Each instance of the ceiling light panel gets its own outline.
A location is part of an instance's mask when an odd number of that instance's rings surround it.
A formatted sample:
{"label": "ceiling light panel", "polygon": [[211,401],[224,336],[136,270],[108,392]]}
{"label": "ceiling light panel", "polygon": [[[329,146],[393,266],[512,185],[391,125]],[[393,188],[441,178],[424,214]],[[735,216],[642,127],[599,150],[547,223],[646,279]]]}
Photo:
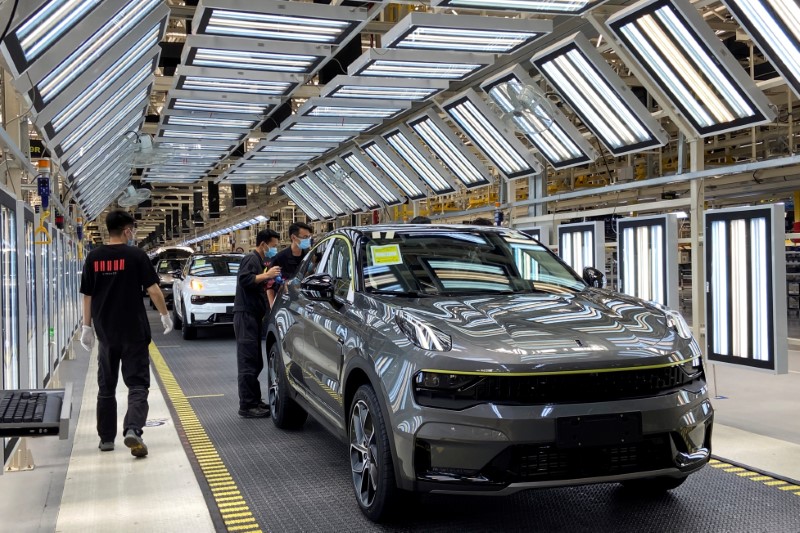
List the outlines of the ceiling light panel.
{"label": "ceiling light panel", "polygon": [[218,113],[265,116],[271,108],[280,103],[280,99],[247,94],[225,94],[215,95],[200,91],[192,91],[170,90],[167,97],[166,109],[189,113],[189,112],[202,113]]}
{"label": "ceiling light panel", "polygon": [[775,117],[767,99],[692,5],[685,0],[645,0],[621,11],[609,19],[606,23],[637,63],[647,72],[700,136],[705,137],[772,121]]}
{"label": "ceiling light panel", "polygon": [[381,49],[371,48],[348,66],[348,75],[353,76],[359,75],[363,76],[413,78],[425,78],[455,80],[462,80],[484,67],[494,62],[494,56],[489,54],[481,54],[462,52],[431,51],[422,55],[417,50]]}
{"label": "ceiling light panel", "polygon": [[340,159],[336,158],[326,164],[327,170],[326,175],[329,176],[329,184],[343,194],[348,194],[352,193],[366,209],[371,210],[376,209],[380,207],[380,202],[375,198],[377,196],[367,184],[361,180],[357,173],[348,165]]}
{"label": "ceiling light panel", "polygon": [[204,93],[241,94],[275,97],[285,96],[295,89],[304,80],[300,75],[271,72],[267,73],[250,70],[243,70],[235,71],[179,65],[176,70],[175,76],[176,80],[175,88],[179,90],[196,91]]}
{"label": "ceiling light panel", "polygon": [[254,120],[227,118],[223,118],[193,115],[195,116],[175,115],[164,115],[162,126],[186,126],[198,128],[210,128],[233,129],[247,131],[252,130],[258,122]]}
{"label": "ceiling light panel", "polygon": [[383,36],[381,43],[384,48],[496,53],[510,53],[553,30],[552,21],[543,19],[515,19],[498,17],[440,14],[417,12],[411,12],[396,24]]}
{"label": "ceiling light panel", "polygon": [[454,183],[449,176],[445,177],[444,173],[440,171],[437,163],[433,162],[428,150],[415,138],[414,133],[402,126],[383,135],[385,140],[414,172],[437,194],[447,194],[455,191]]}
{"label": "ceiling light panel", "polygon": [[346,211],[353,213],[359,213],[365,211],[365,206],[354,193],[345,186],[338,176],[334,176],[329,168],[324,168],[320,167],[314,169],[309,176],[317,180],[322,188],[323,185],[331,196],[339,201],[344,207]]}
{"label": "ceiling light panel", "polygon": [[265,142],[253,150],[253,155],[258,157],[276,154],[286,155],[287,154],[297,154],[307,156],[319,155],[329,150],[327,147],[314,145],[310,146],[304,143],[273,143]]}
{"label": "ceiling light panel", "polygon": [[[41,109],[59,95],[74,81],[93,66],[100,57],[111,52],[118,43],[136,42],[143,33],[158,27],[157,34],[161,36],[169,12],[162,0],[136,0],[126,3],[108,2],[94,9],[81,24],[81,34],[79,40],[70,35],[71,42],[67,45],[50,47],[15,83],[20,92],[27,92],[36,110]],[[98,29],[93,33],[89,33],[93,27]],[[124,50],[130,46],[125,43]],[[75,41],[81,41],[76,46]]]}
{"label": "ceiling light panel", "polygon": [[459,8],[483,10],[507,10],[524,12],[545,13],[564,15],[579,15],[604,2],[606,0],[431,0],[431,7],[440,7]]}
{"label": "ceiling light panel", "polygon": [[425,183],[415,175],[409,173],[402,162],[392,151],[384,141],[380,140],[375,140],[361,146],[362,149],[378,166],[406,195],[410,200],[418,200],[427,197],[425,190]]}
{"label": "ceiling light panel", "polygon": [[299,182],[303,184],[317,198],[338,217],[344,216],[348,213],[343,202],[335,195],[317,178],[311,174],[300,177]]}
{"label": "ceiling light panel", "polygon": [[306,203],[312,207],[315,212],[319,214],[322,218],[330,220],[334,218],[333,212],[303,184],[299,181],[293,181],[289,185],[304,199]]}
{"label": "ceiling light panel", "polygon": [[226,131],[204,130],[197,128],[180,128],[177,126],[173,126],[169,129],[159,130],[157,138],[160,140],[173,140],[177,138],[233,142],[240,142],[246,135],[246,133],[237,131]]}
{"label": "ceiling light panel", "polygon": [[318,142],[329,143],[334,145],[346,142],[355,137],[355,134],[336,135],[332,133],[315,131],[302,132],[282,131],[273,136],[271,140],[278,142],[286,141],[289,142]]}
{"label": "ceiling light panel", "polygon": [[781,75],[793,89],[796,95],[800,97],[800,4],[786,0],[722,0],[727,8]]}
{"label": "ceiling light panel", "polygon": [[520,106],[519,97],[527,87],[535,87],[534,82],[521,67],[517,66],[485,83],[482,87],[489,97],[511,122],[518,128],[556,170],[590,163],[598,157],[597,152],[578,130],[555,105],[542,105],[534,102]]}
{"label": "ceiling light panel", "polygon": [[423,139],[433,152],[462,183],[468,188],[487,185],[492,181],[488,171],[473,154],[463,147],[463,143],[439,117],[430,112],[407,123],[419,137]]}
{"label": "ceiling light panel", "polygon": [[225,153],[231,151],[235,145],[225,142],[210,141],[204,140],[199,142],[162,141],[156,143],[156,148],[161,148],[184,152],[191,152],[202,153],[207,155],[212,153],[221,157]]}
{"label": "ceiling light panel", "polygon": [[306,74],[311,73],[323,60],[331,55],[331,47],[304,43],[274,42],[227,37],[215,37],[200,35],[192,35],[187,38],[182,55],[182,64],[187,66],[250,70],[255,71]]}
{"label": "ceiling light panel", "polygon": [[577,33],[536,54],[531,61],[592,132],[603,142],[612,154],[617,156],[665,145],[669,136],[636,97],[621,78],[615,73],[589,41],[581,33]]}
{"label": "ceiling light panel", "polygon": [[304,131],[327,132],[336,132],[357,134],[373,128],[381,123],[380,119],[372,118],[327,117],[312,117],[293,115],[282,123],[280,127],[286,131]]}
{"label": "ceiling light panel", "polygon": [[365,118],[388,119],[411,107],[411,102],[402,100],[375,100],[340,98],[320,98],[314,97],[307,100],[297,111],[297,116],[330,117]]}
{"label": "ceiling light panel", "polygon": [[404,201],[394,192],[393,187],[389,185],[390,180],[375,164],[370,161],[359,152],[354,151],[343,154],[341,158],[341,162],[350,167],[381,199],[387,206],[398,205]]}
{"label": "ceiling light panel", "polygon": [[337,75],[321,89],[321,97],[357,99],[380,99],[410,101],[423,101],[448,88],[449,84],[446,80],[426,79],[399,79],[355,76]]}
{"label": "ceiling light panel", "polygon": [[284,41],[300,41],[335,45],[341,43],[359,24],[367,19],[367,9],[292,2],[261,0],[257,2],[247,2],[239,0],[203,0],[198,5],[194,19],[198,34],[204,34],[262,39],[272,39]]}
{"label": "ceiling light panel", "polygon": [[454,121],[467,135],[480,150],[488,157],[499,170],[509,178],[515,178],[537,174],[541,172],[542,168],[529,151],[516,137],[514,133],[507,130],[501,122],[475,91],[471,89],[445,103],[442,107]]}
{"label": "ceiling light panel", "polygon": [[301,195],[296,191],[291,183],[278,187],[278,190],[293,201],[310,219],[318,221],[322,219],[321,215],[315,211],[311,207]]}

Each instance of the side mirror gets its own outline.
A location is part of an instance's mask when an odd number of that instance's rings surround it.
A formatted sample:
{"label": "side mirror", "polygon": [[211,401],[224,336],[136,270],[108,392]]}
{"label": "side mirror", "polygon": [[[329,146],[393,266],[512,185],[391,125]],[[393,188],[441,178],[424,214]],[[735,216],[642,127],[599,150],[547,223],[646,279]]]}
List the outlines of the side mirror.
{"label": "side mirror", "polygon": [[317,274],[309,276],[302,280],[301,285],[301,293],[310,300],[317,301],[329,301],[333,300],[334,292],[333,278],[327,274]]}
{"label": "side mirror", "polygon": [[170,273],[174,279],[183,279],[182,272],[181,270],[175,270],[171,272]]}
{"label": "side mirror", "polygon": [[603,273],[599,270],[595,268],[591,267],[586,267],[583,271],[583,279],[589,286],[597,288],[602,288],[605,284],[605,277]]}

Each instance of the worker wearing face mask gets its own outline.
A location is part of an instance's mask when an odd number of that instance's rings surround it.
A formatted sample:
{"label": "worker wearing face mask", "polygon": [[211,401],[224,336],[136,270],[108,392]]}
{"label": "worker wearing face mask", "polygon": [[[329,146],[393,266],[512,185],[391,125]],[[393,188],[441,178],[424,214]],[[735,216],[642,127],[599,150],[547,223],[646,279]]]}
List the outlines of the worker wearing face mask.
{"label": "worker wearing face mask", "polygon": [[301,222],[296,222],[289,226],[289,234],[291,242],[290,246],[278,253],[271,262],[272,266],[277,266],[281,267],[281,277],[287,281],[293,278],[297,272],[301,262],[311,245],[311,239],[313,231],[309,225]]}
{"label": "worker wearing face mask", "polygon": [[274,279],[281,274],[281,268],[273,265],[268,267],[268,256],[270,249],[275,249],[279,240],[278,232],[268,229],[258,231],[255,250],[243,258],[239,267],[234,305],[234,332],[236,337],[239,403],[238,415],[245,418],[261,418],[268,417],[270,413],[269,408],[263,401],[258,377],[263,368],[263,357],[261,343],[264,318],[268,310],[265,286],[268,281]]}

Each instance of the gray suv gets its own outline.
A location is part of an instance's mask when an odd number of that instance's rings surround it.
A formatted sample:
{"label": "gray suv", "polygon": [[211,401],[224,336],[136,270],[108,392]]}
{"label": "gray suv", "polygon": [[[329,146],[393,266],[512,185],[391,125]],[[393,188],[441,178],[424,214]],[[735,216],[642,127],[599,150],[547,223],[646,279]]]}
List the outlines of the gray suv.
{"label": "gray suv", "polygon": [[324,237],[306,256],[296,277],[280,288],[270,319],[267,337],[269,394],[274,423],[280,428],[298,428],[310,413],[348,444],[355,496],[364,514],[378,521],[410,491],[505,495],[525,489],[617,481],[636,490],[673,490],[709,460],[713,416],[698,346],[682,316],[661,306],[599,288],[602,274],[591,268],[580,277],[542,244],[517,230],[471,226],[389,225],[340,229]]}

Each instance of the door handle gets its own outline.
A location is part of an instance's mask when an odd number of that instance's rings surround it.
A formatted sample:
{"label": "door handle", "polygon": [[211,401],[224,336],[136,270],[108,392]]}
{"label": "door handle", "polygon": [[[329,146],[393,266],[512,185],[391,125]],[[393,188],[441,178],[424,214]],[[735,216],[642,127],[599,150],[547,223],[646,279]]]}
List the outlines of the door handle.
{"label": "door handle", "polygon": [[341,344],[339,345],[344,345],[345,341],[345,339],[341,337],[337,337],[337,343]]}

